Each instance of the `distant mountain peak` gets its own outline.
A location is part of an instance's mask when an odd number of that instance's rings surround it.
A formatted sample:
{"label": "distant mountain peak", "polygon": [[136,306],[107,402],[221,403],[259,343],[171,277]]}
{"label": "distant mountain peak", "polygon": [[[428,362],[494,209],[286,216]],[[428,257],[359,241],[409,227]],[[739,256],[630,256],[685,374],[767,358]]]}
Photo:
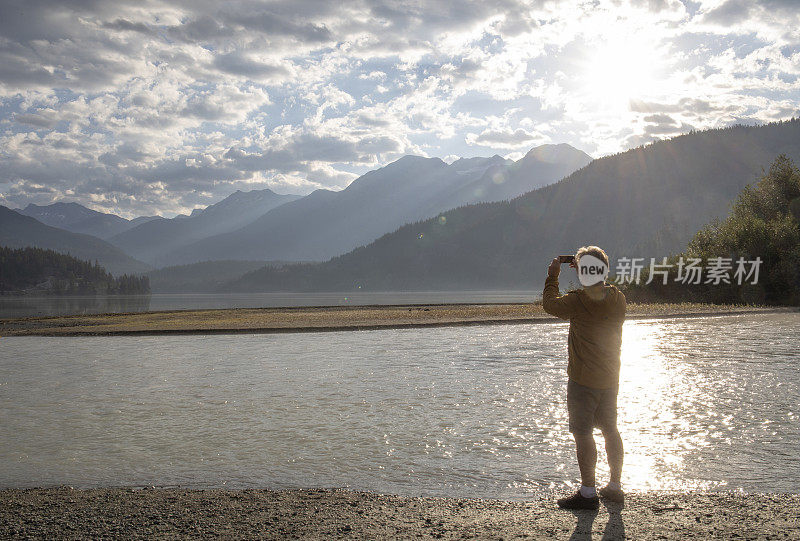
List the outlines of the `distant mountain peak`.
{"label": "distant mountain peak", "polygon": [[399,180],[423,176],[441,169],[448,168],[447,164],[439,158],[431,158],[415,155],[405,155],[397,160],[377,169],[369,171],[351,182],[343,191],[351,192],[363,189],[376,189],[388,182],[394,183]]}
{"label": "distant mountain peak", "polygon": [[450,167],[458,171],[471,171],[480,168],[487,169],[492,166],[505,165],[512,162],[496,154],[491,157],[481,157],[461,158],[450,164]]}
{"label": "distant mountain peak", "polygon": [[398,159],[374,171],[379,171],[389,169],[393,169],[399,167],[428,167],[432,166],[439,167],[448,165],[440,158],[436,157],[428,157],[417,155],[409,155],[405,155]]}
{"label": "distant mountain peak", "polygon": [[47,205],[38,205],[30,202],[23,210],[26,212],[39,211],[46,209],[61,211],[65,210],[69,210],[73,212],[78,212],[84,215],[95,214],[103,214],[75,202],[62,201],[58,201]]}
{"label": "distant mountain peak", "polygon": [[418,162],[433,161],[442,161],[441,158],[420,156],[420,155],[409,154],[403,156],[395,161],[387,165],[402,163]]}
{"label": "distant mountain peak", "polygon": [[97,211],[86,207],[76,202],[59,201],[48,205],[29,204],[23,209],[18,210],[21,214],[31,217],[47,225],[76,233],[90,234],[102,238],[106,238],[134,225],[129,221],[116,215]]}
{"label": "distant mountain peak", "polygon": [[573,159],[582,160],[587,159],[591,161],[592,157],[586,153],[566,143],[560,143],[556,144],[545,144],[534,147],[519,161],[522,162],[535,161],[549,163],[562,162],[566,160]]}
{"label": "distant mountain peak", "polygon": [[206,211],[210,209],[216,209],[223,208],[230,205],[242,204],[246,204],[250,205],[262,200],[269,198],[275,199],[286,198],[296,198],[300,196],[292,195],[280,195],[268,188],[256,189],[245,191],[239,189],[223,199],[201,210]]}

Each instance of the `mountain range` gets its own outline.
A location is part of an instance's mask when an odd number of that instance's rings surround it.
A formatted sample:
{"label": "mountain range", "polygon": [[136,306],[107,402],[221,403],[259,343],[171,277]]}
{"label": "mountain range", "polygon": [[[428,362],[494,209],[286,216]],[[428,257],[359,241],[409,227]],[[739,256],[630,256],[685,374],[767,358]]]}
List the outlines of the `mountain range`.
{"label": "mountain range", "polygon": [[[449,165],[440,159],[406,156],[386,166],[362,175],[341,191],[318,190],[301,199],[278,206],[251,223],[235,231],[206,238],[163,254],[163,260],[173,264],[183,264],[206,260],[254,260],[321,261],[345,253],[359,246],[367,244],[407,223],[435,216],[444,211],[465,204],[509,198],[554,182],[589,163],[591,156],[566,144],[539,146],[515,162],[500,157],[461,159]],[[138,257],[143,255],[120,240],[154,224],[150,223],[111,239],[115,244]]]}
{"label": "mountain range", "polygon": [[[280,262],[324,260],[368,243],[408,222],[430,217],[457,206],[482,201],[508,198],[553,182],[590,162],[590,156],[566,144],[538,146],[517,162],[497,156],[459,159],[449,165],[438,158],[406,156],[380,169],[368,172],[340,191],[318,190],[306,196],[276,194],[270,190],[238,191],[209,207],[169,219],[150,215],[131,220],[86,208],[74,202],[59,202],[44,206],[31,204],[23,209],[12,210],[5,208],[0,221],[4,228],[0,243],[13,247],[32,246],[67,252],[80,258],[99,261],[114,273],[144,272],[154,267],[183,264],[153,278],[171,288],[186,277],[186,287],[193,288],[203,284],[215,284],[253,269],[253,262]],[[216,266],[185,267],[186,263],[227,260]],[[221,270],[224,276],[214,278],[213,273]]]}
{"label": "mountain range", "polygon": [[744,186],[755,181],[780,153],[796,161],[800,160],[800,118],[761,126],[741,126],[691,133],[598,159],[560,181],[508,201],[471,205],[451,210],[435,218],[408,224],[365,246],[321,264],[263,268],[247,274],[227,287],[231,290],[263,291],[282,290],[294,291],[313,290],[344,291],[355,289],[379,291],[449,289],[517,289],[538,288],[542,284],[547,264],[554,255],[574,253],[581,245],[594,244],[605,248],[613,261],[622,256],[663,257],[682,250],[691,236],[705,224],[728,213],[731,202]]}
{"label": "mountain range", "polygon": [[[181,215],[170,219],[158,218],[129,229],[111,237],[109,241],[131,255],[155,266],[164,266],[175,261],[171,255],[174,251],[203,238],[222,234],[245,226],[275,208],[300,198],[298,195],[280,195],[268,189],[243,192],[237,191],[223,200],[204,209],[195,209],[190,216]],[[221,258],[201,256],[197,261]]]}

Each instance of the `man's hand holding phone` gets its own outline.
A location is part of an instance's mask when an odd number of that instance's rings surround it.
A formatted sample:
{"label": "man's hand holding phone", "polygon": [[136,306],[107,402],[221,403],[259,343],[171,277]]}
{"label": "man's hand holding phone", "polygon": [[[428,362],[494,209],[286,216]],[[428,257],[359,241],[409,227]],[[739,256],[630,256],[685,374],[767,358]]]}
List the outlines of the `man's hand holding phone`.
{"label": "man's hand holding phone", "polygon": [[548,269],[548,275],[555,278],[559,277],[560,271],[560,265],[563,264],[568,263],[571,268],[576,268],[575,258],[574,255],[562,255],[553,259]]}
{"label": "man's hand holding phone", "polygon": [[551,261],[551,263],[548,268],[548,276],[554,278],[558,278],[560,271],[560,259],[557,257]]}

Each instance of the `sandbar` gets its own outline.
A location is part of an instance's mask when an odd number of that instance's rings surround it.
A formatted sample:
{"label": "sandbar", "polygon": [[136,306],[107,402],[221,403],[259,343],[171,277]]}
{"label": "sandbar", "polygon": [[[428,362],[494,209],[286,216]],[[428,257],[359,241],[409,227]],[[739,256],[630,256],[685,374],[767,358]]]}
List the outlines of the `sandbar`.
{"label": "sandbar", "polygon": [[[281,308],[247,308],[163,311],[151,312],[0,319],[0,336],[89,336],[222,334],[342,331],[469,325],[535,323],[551,323],[560,321],[545,313],[540,303],[397,305],[293,307]],[[680,304],[629,304],[627,319],[695,317],[790,311],[798,312],[798,308],[784,308],[686,303]]]}

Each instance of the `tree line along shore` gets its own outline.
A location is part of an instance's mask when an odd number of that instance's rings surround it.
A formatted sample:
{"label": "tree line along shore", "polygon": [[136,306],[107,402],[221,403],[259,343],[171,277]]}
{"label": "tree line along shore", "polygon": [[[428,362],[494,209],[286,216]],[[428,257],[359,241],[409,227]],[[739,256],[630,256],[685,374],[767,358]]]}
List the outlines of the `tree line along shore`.
{"label": "tree line along shore", "polygon": [[51,250],[32,247],[12,248],[0,246],[0,294],[9,295],[99,295],[146,294],[150,292],[149,280],[147,276],[141,276],[124,274],[115,278],[96,262],[83,261],[74,257]]}

